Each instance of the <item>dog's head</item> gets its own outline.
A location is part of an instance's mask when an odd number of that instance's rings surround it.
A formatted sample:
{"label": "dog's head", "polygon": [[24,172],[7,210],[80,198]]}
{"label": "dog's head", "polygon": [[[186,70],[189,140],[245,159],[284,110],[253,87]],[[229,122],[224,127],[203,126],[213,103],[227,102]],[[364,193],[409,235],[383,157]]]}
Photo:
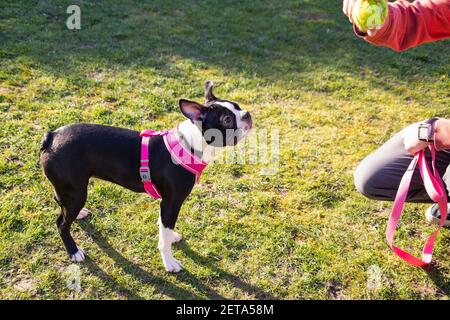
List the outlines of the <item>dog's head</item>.
{"label": "dog's head", "polygon": [[250,113],[241,109],[237,103],[227,100],[220,99],[215,96],[213,92],[213,82],[208,80],[205,84],[205,104],[201,104],[193,101],[182,99],[178,102],[182,112],[187,118],[201,130],[203,137],[207,144],[216,147],[232,146],[237,144],[251,130],[253,125]]}

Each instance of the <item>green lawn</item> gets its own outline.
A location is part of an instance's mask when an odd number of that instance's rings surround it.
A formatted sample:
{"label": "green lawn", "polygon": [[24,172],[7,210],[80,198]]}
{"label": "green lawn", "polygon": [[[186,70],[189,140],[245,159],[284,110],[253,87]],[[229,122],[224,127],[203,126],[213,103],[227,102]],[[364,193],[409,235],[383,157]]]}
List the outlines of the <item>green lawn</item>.
{"label": "green lawn", "polygon": [[[34,1],[2,0],[0,10],[0,299],[195,299],[224,298],[255,299],[448,299],[450,288],[450,234],[444,229],[437,243],[434,267],[427,271],[413,268],[398,259],[385,244],[384,233],[391,203],[369,201],[355,191],[352,174],[358,162],[405,125],[434,115],[449,116],[450,41],[431,44],[401,54],[369,45],[354,36],[351,26],[341,12],[341,1],[319,0],[290,1],[211,0],[101,1]],[[39,142],[44,132],[69,123],[88,122],[120,126],[140,130],[147,128],[170,128],[183,119],[177,107],[178,98],[202,99],[202,85],[207,78],[217,81],[216,94],[238,102],[252,113],[257,129],[281,129],[279,172],[273,176],[261,175],[262,165],[210,165],[183,208],[177,226],[186,241],[174,247],[174,254],[186,267],[180,274],[166,274],[157,249],[158,202],[97,179],[91,182],[87,205],[94,215],[72,227],[72,234],[90,258],[80,265],[82,291],[76,292],[66,287],[67,269],[71,267],[54,223],[60,209],[52,198],[52,188],[38,167]],[[425,205],[408,205],[396,241],[418,254],[430,227],[424,221]],[[70,31],[65,27],[66,9],[69,4],[79,4],[82,11],[81,31]],[[380,287],[368,286],[370,271],[375,267],[382,274]]]}

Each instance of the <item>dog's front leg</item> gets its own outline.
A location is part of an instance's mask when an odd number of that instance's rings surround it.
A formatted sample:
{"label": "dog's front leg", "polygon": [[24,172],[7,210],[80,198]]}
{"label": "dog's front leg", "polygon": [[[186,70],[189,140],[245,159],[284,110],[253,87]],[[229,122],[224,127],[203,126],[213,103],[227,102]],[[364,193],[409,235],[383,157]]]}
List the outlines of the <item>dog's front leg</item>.
{"label": "dog's front leg", "polygon": [[181,236],[173,230],[177,219],[181,204],[170,203],[170,201],[162,200],[160,210],[160,216],[158,221],[159,229],[159,241],[158,248],[161,254],[164,266],[168,272],[179,272],[183,268],[181,263],[173,257],[171,247],[173,242],[177,242],[181,240]]}

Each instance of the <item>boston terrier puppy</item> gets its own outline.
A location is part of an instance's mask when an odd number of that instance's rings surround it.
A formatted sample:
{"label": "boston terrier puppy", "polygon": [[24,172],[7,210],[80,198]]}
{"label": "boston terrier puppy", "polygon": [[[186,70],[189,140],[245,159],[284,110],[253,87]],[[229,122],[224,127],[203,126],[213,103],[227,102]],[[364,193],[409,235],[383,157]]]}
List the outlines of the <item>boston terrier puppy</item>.
{"label": "boston terrier puppy", "polygon": [[[71,261],[80,262],[84,260],[86,254],[76,243],[69,232],[74,219],[82,219],[91,212],[84,208],[87,196],[88,181],[92,176],[115,183],[135,192],[145,193],[144,185],[140,175],[141,147],[142,139],[138,131],[115,127],[91,124],[72,124],[46,133],[41,143],[40,164],[43,171],[54,187],[56,201],[62,209],[56,221],[58,230]],[[182,99],[179,102],[180,110],[187,119],[179,124],[173,131],[180,139],[182,145],[203,161],[207,162],[212,149],[236,145],[252,128],[252,119],[249,113],[241,109],[237,103],[217,98],[213,93],[213,82],[207,81],[205,85],[205,104]],[[161,196],[159,223],[159,242],[158,247],[161,253],[164,266],[168,272],[179,272],[182,268],[181,263],[172,256],[171,244],[180,241],[183,237],[174,231],[175,226],[180,209],[196,182],[196,175],[175,162],[170,154],[162,136],[152,136],[148,145],[149,167],[152,182]]]}

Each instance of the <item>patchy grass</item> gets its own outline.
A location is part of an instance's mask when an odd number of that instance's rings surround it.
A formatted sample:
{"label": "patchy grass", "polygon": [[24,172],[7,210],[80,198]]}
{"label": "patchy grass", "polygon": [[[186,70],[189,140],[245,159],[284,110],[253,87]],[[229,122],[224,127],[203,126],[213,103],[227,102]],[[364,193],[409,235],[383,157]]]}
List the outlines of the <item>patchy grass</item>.
{"label": "patchy grass", "polygon": [[[385,243],[384,234],[390,203],[368,201],[355,191],[351,175],[358,162],[406,124],[435,115],[448,117],[450,54],[448,42],[429,44],[402,54],[368,45],[354,36],[350,25],[341,12],[341,1],[236,1],[124,1],[30,1],[4,0],[0,12],[0,293],[2,299],[131,299],[220,298],[333,299],[447,299],[450,289],[450,237],[446,229],[437,241],[436,266],[428,272],[410,267],[395,257]],[[279,171],[273,176],[260,175],[260,165],[210,165],[183,208],[177,227],[187,240],[173,249],[187,269],[177,275],[165,273],[157,249],[157,222],[158,202],[105,182],[92,180],[87,205],[94,213],[87,221],[75,224],[73,231],[74,237],[90,256],[81,266],[81,292],[70,291],[66,284],[69,263],[54,224],[58,211],[49,182],[43,177],[38,166],[39,142],[44,132],[69,123],[90,122],[133,128],[169,128],[183,119],[176,107],[179,97],[201,99],[203,81],[210,78],[219,83],[217,94],[238,101],[252,113],[257,127],[281,130]],[[397,240],[404,245],[419,249],[429,228],[424,222],[424,205],[409,205]],[[82,11],[82,30],[70,31],[65,28],[66,9],[69,4],[79,4]],[[368,285],[368,270],[374,268],[381,273],[381,285],[375,289]]]}

